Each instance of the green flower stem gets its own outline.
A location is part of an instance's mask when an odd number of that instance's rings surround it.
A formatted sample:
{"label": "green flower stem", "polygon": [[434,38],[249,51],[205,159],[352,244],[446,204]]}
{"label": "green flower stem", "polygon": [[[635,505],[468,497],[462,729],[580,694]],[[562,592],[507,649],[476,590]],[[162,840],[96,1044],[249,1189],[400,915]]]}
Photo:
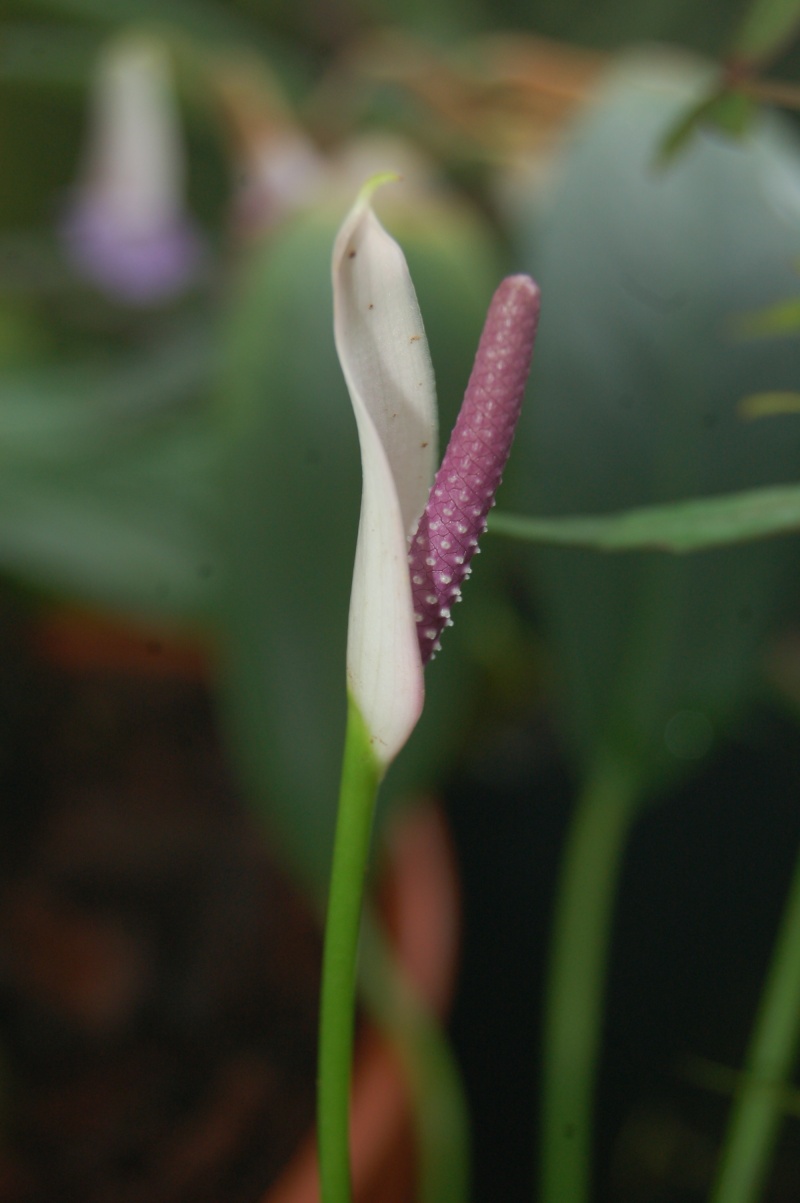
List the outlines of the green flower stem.
{"label": "green flower stem", "polygon": [[447,1039],[439,1024],[419,998],[392,954],[376,918],[368,910],[363,927],[364,951],[363,989],[371,1014],[394,1045],[412,1090],[418,1151],[419,1203],[467,1203],[470,1192],[470,1166],[468,1114],[459,1072]]}
{"label": "green flower stem", "polygon": [[322,1203],[352,1203],[352,1192],[349,1145],[349,1107],[353,1050],[358,946],[364,887],[375,803],[382,774],[359,711],[350,699],[324,943],[319,1041],[317,1119]]}
{"label": "green flower stem", "polygon": [[620,865],[638,794],[638,776],[631,764],[608,755],[599,759],[584,788],[568,835],[556,904],[545,1011],[543,1067],[541,1171],[540,1203],[586,1203],[590,1199],[593,1133],[592,1114],[603,1023],[603,1006],[613,910]]}
{"label": "green flower stem", "polygon": [[360,979],[369,1013],[394,1046],[407,1075],[413,1099],[419,1158],[420,1203],[466,1203],[469,1196],[469,1145],[467,1111],[458,1072],[446,1038],[398,967],[374,916],[367,910],[362,919],[363,895],[375,802],[382,772],[373,754],[359,710],[350,700],[325,937],[320,1024],[318,1090],[318,1134],[322,1203],[352,1203],[352,1188],[349,1148],[350,1092],[360,933],[364,944]]}
{"label": "green flower stem", "polygon": [[800,860],[798,856],[770,967],[723,1148],[721,1162],[712,1203],[753,1203],[764,1196],[765,1182],[784,1111],[785,1091],[796,1060],[800,1038]]}

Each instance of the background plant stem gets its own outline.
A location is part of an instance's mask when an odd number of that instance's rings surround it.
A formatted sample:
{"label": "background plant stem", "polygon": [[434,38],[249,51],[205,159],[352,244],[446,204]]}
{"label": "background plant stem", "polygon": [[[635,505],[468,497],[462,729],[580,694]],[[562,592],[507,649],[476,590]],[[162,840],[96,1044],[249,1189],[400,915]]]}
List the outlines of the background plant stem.
{"label": "background plant stem", "polygon": [[376,917],[367,910],[363,928],[364,950],[363,989],[370,1013],[395,1046],[412,1091],[418,1156],[419,1203],[468,1203],[470,1191],[470,1152],[468,1113],[459,1072],[446,1036],[436,1019],[420,999],[393,956]]}
{"label": "background plant stem", "polygon": [[382,773],[371,749],[367,732],[357,707],[350,700],[324,941],[320,1021],[317,1117],[322,1203],[351,1203],[352,1193],[349,1142],[349,1109],[353,1048],[358,943],[365,877],[376,796]]}
{"label": "background plant stem", "polygon": [[761,1198],[784,1111],[785,1089],[796,1060],[800,1035],[800,854],[797,860],[751,1040],[723,1148],[720,1166],[712,1203],[752,1203]]}
{"label": "background plant stem", "polygon": [[592,1114],[603,1023],[603,1007],[613,909],[621,860],[638,795],[638,775],[630,763],[606,753],[598,758],[579,799],[567,839],[556,902],[544,1021],[541,1171],[540,1203],[585,1203],[590,1198],[593,1133]]}

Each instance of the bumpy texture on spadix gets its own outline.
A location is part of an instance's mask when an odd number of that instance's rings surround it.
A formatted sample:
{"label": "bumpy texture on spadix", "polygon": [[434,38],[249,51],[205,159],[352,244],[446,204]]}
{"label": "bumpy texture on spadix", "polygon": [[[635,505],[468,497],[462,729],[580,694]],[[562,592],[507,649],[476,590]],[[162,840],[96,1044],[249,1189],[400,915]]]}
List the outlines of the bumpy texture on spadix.
{"label": "bumpy texture on spadix", "polygon": [[460,585],[470,571],[469,562],[475,552],[510,452],[529,371],[540,310],[540,290],[528,276],[521,275],[505,278],[492,299],[463,404],[425,509],[410,544],[409,557],[415,616],[422,661],[425,665],[437,649],[442,628],[451,623],[451,606],[460,599]]}

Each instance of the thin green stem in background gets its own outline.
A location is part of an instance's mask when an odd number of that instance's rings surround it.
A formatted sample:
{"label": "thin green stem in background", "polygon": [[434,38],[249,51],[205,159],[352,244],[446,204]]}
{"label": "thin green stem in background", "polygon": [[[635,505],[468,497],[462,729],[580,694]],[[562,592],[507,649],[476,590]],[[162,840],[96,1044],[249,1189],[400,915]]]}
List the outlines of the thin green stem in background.
{"label": "thin green stem in background", "polygon": [[800,531],[800,485],[780,485],[753,489],[739,493],[713,496],[642,507],[603,515],[548,517],[529,517],[496,511],[488,522],[490,533],[533,543],[584,547],[602,551],[654,550],[680,554]]}
{"label": "thin green stem in background", "polygon": [[363,928],[364,954],[363,990],[370,1013],[393,1044],[400,1058],[412,1092],[418,1156],[419,1203],[467,1203],[470,1191],[470,1162],[468,1114],[459,1072],[446,1036],[438,1022],[421,1001],[394,958],[376,918],[367,911]]}
{"label": "thin green stem in background", "polygon": [[352,1192],[349,1145],[349,1112],[356,996],[357,956],[363,895],[375,804],[381,773],[357,706],[350,700],[326,923],[323,963],[319,1043],[317,1119],[322,1203],[352,1203]]}
{"label": "thin green stem in background", "polygon": [[638,795],[638,776],[630,765],[609,756],[599,760],[582,793],[567,838],[556,904],[545,1008],[541,1137],[541,1176],[540,1203],[588,1203],[591,1191],[594,1097],[603,1026],[604,999],[612,920],[620,866]]}
{"label": "thin green stem in background", "polygon": [[796,865],[753,1032],[723,1148],[720,1168],[711,1203],[754,1203],[763,1197],[766,1179],[784,1111],[784,1093],[795,1064],[800,1040],[800,855]]}

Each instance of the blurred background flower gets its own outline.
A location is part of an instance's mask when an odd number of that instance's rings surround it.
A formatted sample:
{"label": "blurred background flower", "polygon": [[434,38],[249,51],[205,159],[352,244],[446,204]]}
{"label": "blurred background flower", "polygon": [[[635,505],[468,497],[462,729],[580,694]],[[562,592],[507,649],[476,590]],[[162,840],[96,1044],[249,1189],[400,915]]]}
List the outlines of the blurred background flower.
{"label": "blurred background flower", "polygon": [[95,68],[83,162],[62,226],[65,248],[75,267],[100,288],[130,303],[152,303],[184,289],[198,269],[202,256],[200,238],[185,211],[184,148],[172,89],[167,48],[154,40],[128,38],[108,47]]}

